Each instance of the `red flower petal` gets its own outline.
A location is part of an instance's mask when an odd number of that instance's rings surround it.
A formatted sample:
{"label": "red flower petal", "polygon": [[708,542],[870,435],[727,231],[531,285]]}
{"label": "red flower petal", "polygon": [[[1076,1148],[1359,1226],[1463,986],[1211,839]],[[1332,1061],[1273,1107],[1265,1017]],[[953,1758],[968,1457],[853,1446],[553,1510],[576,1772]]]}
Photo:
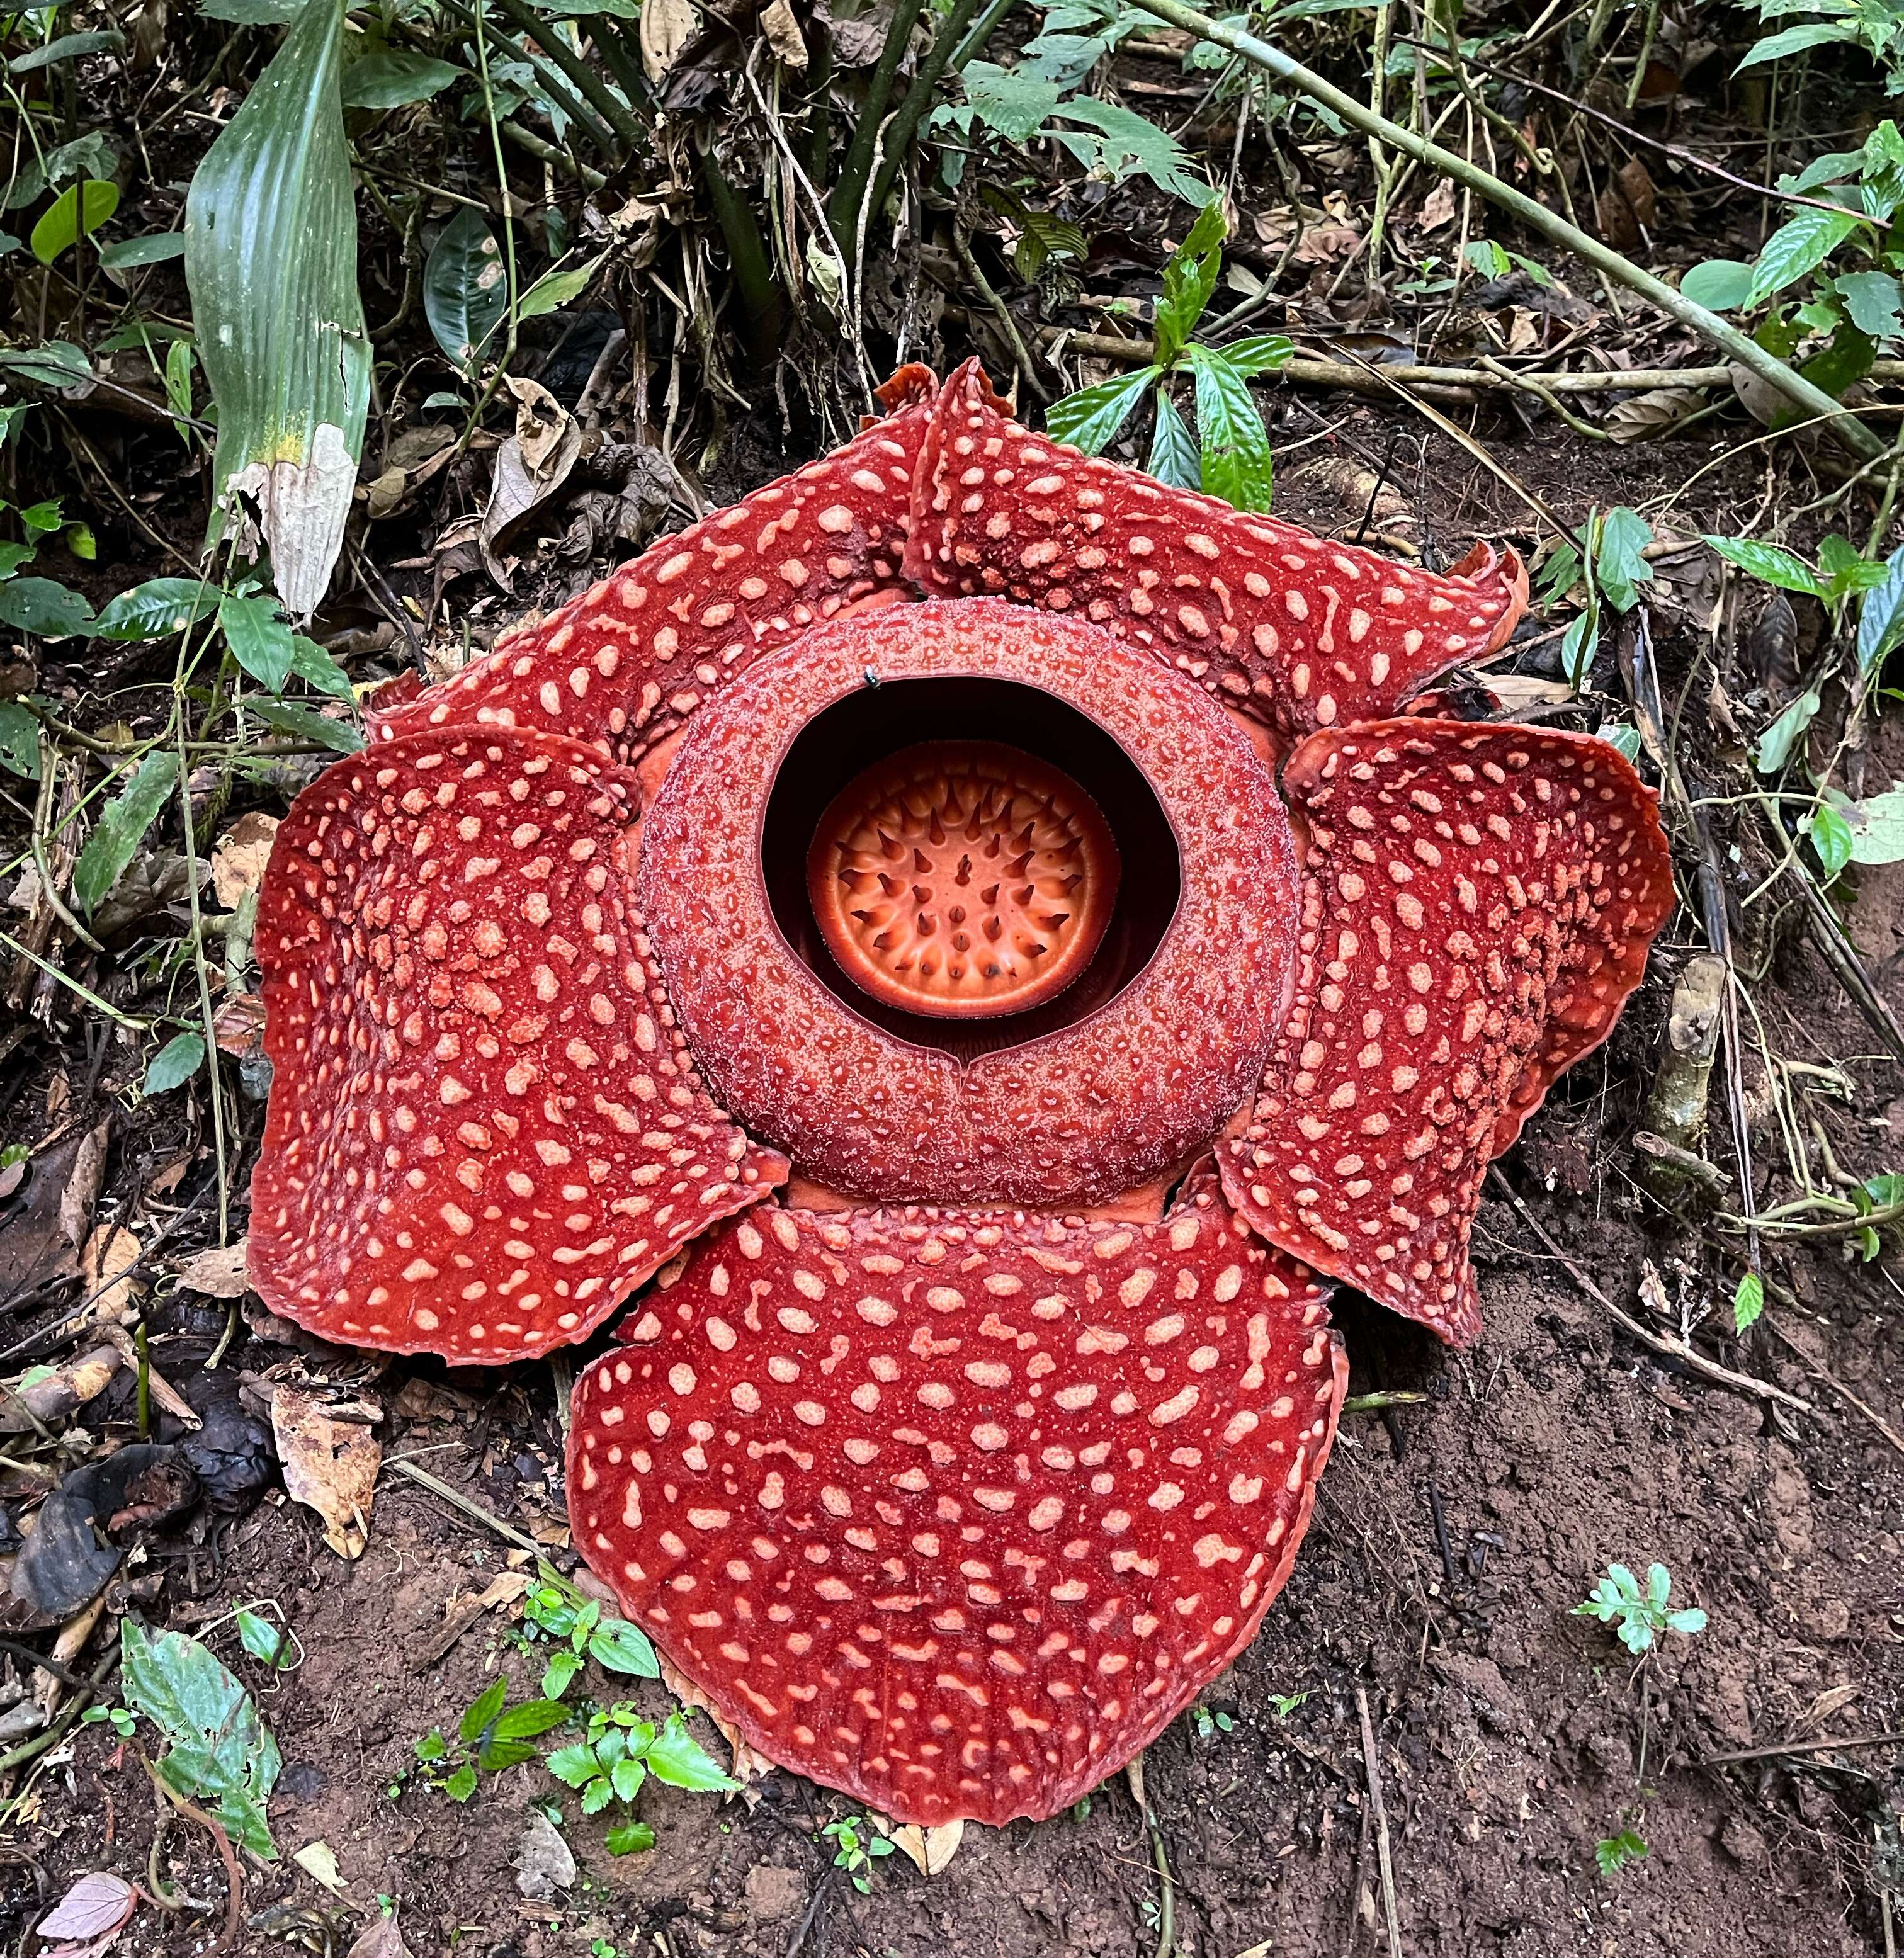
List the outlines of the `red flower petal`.
{"label": "red flower petal", "polygon": [[1222,1171],[1231,1200],[1272,1242],[1461,1345],[1481,1330],[1467,1245],[1487,1161],[1510,1144],[1555,1077],[1605,1038],[1643,975],[1649,944],[1674,908],[1671,859],[1652,795],[1617,750],[1592,737],[1518,727],[1398,720],[1310,737],[1286,763],[1283,784],[1310,831],[1295,1000],[1246,1132],[1227,1145]]}
{"label": "red flower petal", "polygon": [[433,1351],[457,1362],[496,1364],[584,1338],[688,1238],[759,1198],[785,1174],[784,1159],[752,1146],[702,1091],[667,1006],[641,923],[626,905],[616,860],[632,804],[631,779],[576,744],[541,734],[470,730],[413,737],[337,763],[301,795],[280,827],[261,891],[256,933],[274,1079],[261,1155],[251,1186],[250,1281],[271,1307],[327,1338],[392,1352]]}
{"label": "red flower petal", "polygon": [[1504,644],[1527,604],[1527,575],[1516,553],[1481,545],[1447,575],[1431,574],[1371,551],[1335,543],[1275,518],[1246,513],[1032,434],[1000,414],[977,362],[953,374],[936,409],[919,467],[905,569],[928,593],[1000,594],[1019,604],[1072,613],[1147,646],[1219,699],[1290,734],[1391,713],[1443,669]]}
{"label": "red flower petal", "polygon": [[1018,1216],[906,1210],[829,1217],[762,1207],[705,1241],[680,1278],[576,1384],[568,1456],[568,1494],[578,1548],[711,1705],[762,1753],[904,1821],[1052,1816],[1139,1752],[1247,1645],[1289,1571],[1342,1406],[1348,1365],[1313,1279],[1243,1229],[1204,1180],[1192,1199],[1155,1226],[1039,1224]]}
{"label": "red flower petal", "polygon": [[[699,716],[642,825],[638,886],[675,1009],[714,1091],[752,1132],[787,1150],[804,1174],[840,1190],[881,1199],[1071,1206],[1108,1199],[1203,1150],[1253,1088],[1272,1046],[1288,968],[1297,901],[1287,820],[1270,778],[1231,719],[1150,659],[1087,626],[983,600],[910,606],[834,624],[757,665]],[[792,949],[776,922],[760,864],[767,803],[781,762],[800,730],[824,708],[864,692],[869,673],[882,683],[968,676],[1018,683],[1069,704],[1107,733],[1142,772],[1176,835],[1183,896],[1142,971],[1098,1010],[1042,1036],[969,1059],[887,1030],[842,1002]]]}
{"label": "red flower petal", "polygon": [[928,369],[904,368],[886,386],[904,406],[835,451],[666,538],[545,620],[504,638],[489,655],[420,695],[369,717],[372,739],[470,724],[540,728],[596,746],[616,760],[632,764],[677,730],[699,704],[752,661],[843,611],[911,596],[900,570],[914,474],[930,412]]}

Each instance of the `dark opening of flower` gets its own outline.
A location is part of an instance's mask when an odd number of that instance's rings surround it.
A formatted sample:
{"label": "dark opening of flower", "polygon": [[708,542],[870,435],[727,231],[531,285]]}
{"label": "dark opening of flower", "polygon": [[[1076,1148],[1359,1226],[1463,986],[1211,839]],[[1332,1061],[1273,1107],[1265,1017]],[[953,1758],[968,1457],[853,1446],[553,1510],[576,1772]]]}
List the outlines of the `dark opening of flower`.
{"label": "dark opening of flower", "polygon": [[1325,1307],[1327,1280],[1349,1282],[1458,1345],[1480,1330],[1467,1247],[1483,1175],[1560,1072],[1607,1035],[1673,902],[1654,799],[1614,749],[1586,736],[1401,715],[1436,673],[1504,641],[1525,602],[1519,559],[1484,547],[1441,576],[1164,486],[1017,427],[971,366],[941,388],[910,369],[885,391],[892,413],[837,453],[676,536],[461,675],[388,708],[372,747],[322,777],[280,829],[258,922],[275,1079],[250,1233],[252,1282],[275,1308],[334,1339],[492,1364],[583,1339],[638,1291],[619,1340],[577,1383],[569,1488],[578,1548],[726,1720],[769,1756],[920,1823],[1053,1814],[1139,1749],[1245,1646],[1290,1570],[1342,1403],[1347,1363]]}

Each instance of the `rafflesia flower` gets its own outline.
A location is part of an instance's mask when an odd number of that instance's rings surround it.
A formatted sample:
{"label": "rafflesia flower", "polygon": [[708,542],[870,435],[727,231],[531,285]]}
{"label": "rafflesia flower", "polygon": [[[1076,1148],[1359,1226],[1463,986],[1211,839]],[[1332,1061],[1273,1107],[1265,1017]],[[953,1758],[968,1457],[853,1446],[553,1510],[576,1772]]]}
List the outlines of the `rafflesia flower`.
{"label": "rafflesia flower", "polygon": [[1466,1247],[1483,1175],[1560,1072],[1606,1036],[1673,901],[1653,797],[1611,745],[1574,733],[1406,715],[1435,674],[1505,642],[1526,597],[1519,561],[1487,548],[1437,575],[1091,461],[1013,423],[972,365],[944,386],[908,368],[884,391],[889,412],[840,451],[695,524],[455,677],[375,715],[371,746],[318,778],[280,829],[256,932],[275,1079],[252,1199],[251,1278],[271,1307],[332,1340],[488,1364],[546,1354],[634,1304],[575,1389],[567,1489],[578,1548],[730,1728],[765,1754],[905,1820],[1050,1816],[1133,1756],[1246,1646],[1289,1572],[1342,1407],[1348,1366],[1325,1301],[1339,1280],[1461,1344],[1480,1327]]}

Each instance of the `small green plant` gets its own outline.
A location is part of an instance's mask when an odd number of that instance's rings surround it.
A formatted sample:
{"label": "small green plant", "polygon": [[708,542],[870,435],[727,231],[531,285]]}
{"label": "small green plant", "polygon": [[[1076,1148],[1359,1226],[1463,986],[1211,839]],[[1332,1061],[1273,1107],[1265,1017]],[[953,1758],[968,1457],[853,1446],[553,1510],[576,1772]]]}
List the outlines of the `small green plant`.
{"label": "small green plant", "polygon": [[1673,1581],[1667,1568],[1657,1562],[1650,1565],[1644,1587],[1627,1566],[1614,1562],[1588,1599],[1573,1608],[1573,1614],[1591,1617],[1614,1627],[1621,1642],[1636,1656],[1643,1656],[1653,1649],[1656,1639],[1669,1630],[1687,1636],[1703,1631],[1708,1624],[1706,1612],[1696,1608],[1668,1610]]}
{"label": "small green plant", "polygon": [[570,1586],[545,1580],[524,1596],[524,1622],[548,1638],[565,1643],[566,1649],[559,1649],[549,1656],[541,1684],[543,1696],[552,1700],[562,1698],[590,1656],[608,1671],[628,1676],[658,1679],[660,1667],[651,1644],[639,1629],[619,1617],[604,1618],[599,1602],[583,1598]]}
{"label": "small green plant", "polygon": [[506,1706],[508,1682],[499,1676],[464,1711],[454,1743],[436,1728],[416,1741],[414,1751],[429,1783],[459,1804],[467,1802],[477,1788],[479,1773],[495,1773],[536,1757],[533,1740],[571,1718],[570,1709],[552,1698],[527,1701],[512,1708]]}
{"label": "small green plant", "polygon": [[87,1709],[81,1716],[82,1725],[109,1722],[120,1740],[131,1739],[135,1730],[137,1717],[130,1709],[121,1706],[107,1706],[96,1705]]}
{"label": "small green plant", "polygon": [[1292,1712],[1306,1703],[1312,1696],[1311,1690],[1306,1690],[1291,1695],[1274,1695],[1272,1699],[1272,1710],[1278,1720],[1286,1720]]}
{"label": "small green plant", "polygon": [[1210,1741],[1218,1732],[1226,1735],[1234,1731],[1234,1719],[1228,1712],[1199,1704],[1193,1711],[1193,1722],[1198,1738],[1205,1742]]}
{"label": "small green plant", "polygon": [[[1220,497],[1240,510],[1266,511],[1270,505],[1274,477],[1268,432],[1247,385],[1250,378],[1286,364],[1294,350],[1287,337],[1275,334],[1252,335],[1216,350],[1190,337],[1218,284],[1225,223],[1219,201],[1205,206],[1186,239],[1167,263],[1152,323],[1152,362],[1138,370],[1064,397],[1047,411],[1049,434],[1095,455],[1110,443],[1146,394],[1155,390],[1153,438],[1146,470],[1164,483]],[[1171,382],[1186,368],[1193,382],[1196,433],[1193,436],[1171,398]]]}
{"label": "small green plant", "polygon": [[827,1823],[820,1833],[835,1847],[834,1866],[844,1870],[857,1891],[870,1895],[871,1874],[875,1861],[893,1853],[895,1845],[860,1815],[854,1814]]}
{"label": "small green plant", "polygon": [[607,1846],[611,1855],[621,1855],[652,1848],[655,1838],[649,1825],[626,1814],[650,1776],[669,1785],[694,1792],[731,1792],[739,1786],[700,1746],[691,1734],[682,1712],[670,1713],[658,1728],[628,1705],[592,1712],[583,1739],[551,1753],[544,1764],[559,1780],[581,1793],[583,1814],[594,1816],[616,1801],[624,1811],[622,1820],[608,1830]]}
{"label": "small green plant", "polygon": [[1601,1874],[1606,1877],[1615,1875],[1630,1863],[1645,1858],[1649,1852],[1647,1843],[1623,1817],[1623,1825],[1616,1834],[1595,1842],[1595,1858]]}
{"label": "small green plant", "polygon": [[1538,597],[1543,605],[1554,603],[1579,586],[1582,610],[1567,629],[1560,648],[1562,669],[1568,683],[1576,692],[1586,687],[1597,657],[1604,610],[1608,607],[1624,616],[1637,604],[1639,585],[1652,581],[1653,573],[1643,553],[1654,540],[1651,528],[1639,514],[1625,505],[1590,511],[1579,543],[1563,540],[1550,553],[1541,567]]}

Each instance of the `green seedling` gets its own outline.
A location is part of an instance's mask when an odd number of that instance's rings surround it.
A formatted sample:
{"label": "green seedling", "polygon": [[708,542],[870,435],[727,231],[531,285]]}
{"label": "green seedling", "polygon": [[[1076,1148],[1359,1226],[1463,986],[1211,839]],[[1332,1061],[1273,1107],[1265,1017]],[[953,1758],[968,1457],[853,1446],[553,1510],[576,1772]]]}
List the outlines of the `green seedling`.
{"label": "green seedling", "polygon": [[137,1718],[129,1709],[119,1706],[106,1706],[95,1705],[87,1709],[81,1716],[82,1725],[109,1722],[120,1740],[129,1740],[135,1734]]}
{"label": "green seedling", "polygon": [[1207,1743],[1219,1732],[1227,1735],[1233,1731],[1234,1722],[1231,1716],[1226,1712],[1199,1705],[1193,1710],[1193,1721],[1198,1738]]}
{"label": "green seedling", "polygon": [[570,1587],[544,1581],[524,1596],[524,1622],[541,1634],[566,1645],[549,1657],[540,1685],[545,1698],[560,1700],[590,1656],[610,1673],[658,1679],[661,1670],[651,1644],[639,1629],[619,1617],[604,1617],[599,1602],[583,1598]]}
{"label": "green seedling", "polygon": [[536,1757],[533,1739],[572,1718],[570,1709],[550,1697],[528,1701],[512,1708],[506,1706],[508,1682],[499,1676],[464,1712],[454,1743],[436,1728],[415,1742],[415,1752],[429,1782],[459,1804],[467,1802],[477,1788],[479,1773],[495,1773]]}
{"label": "green seedling", "polygon": [[1592,1617],[1614,1627],[1621,1642],[1637,1657],[1652,1651],[1656,1639],[1668,1630],[1688,1636],[1706,1629],[1706,1613],[1696,1607],[1668,1611],[1672,1580],[1668,1569],[1657,1562],[1650,1565],[1644,1587],[1628,1567],[1614,1562],[1585,1602],[1573,1608],[1573,1614]]}
{"label": "green seedling", "polygon": [[871,1872],[876,1860],[892,1855],[895,1846],[892,1841],[880,1833],[863,1817],[856,1814],[825,1824],[820,1833],[835,1847],[834,1866],[844,1871],[857,1892],[870,1895]]}
{"label": "green seedling", "polygon": [[1630,1825],[1624,1822],[1617,1833],[1595,1842],[1595,1857],[1601,1874],[1608,1877],[1616,1875],[1630,1863],[1644,1858],[1649,1853],[1649,1846]]}
{"label": "green seedling", "polygon": [[550,1754],[545,1765],[559,1781],[580,1792],[584,1814],[596,1815],[614,1801],[622,1805],[623,1819],[609,1829],[606,1844],[611,1855],[621,1855],[652,1848],[655,1839],[651,1827],[626,1813],[651,1775],[666,1785],[694,1792],[733,1792],[740,1785],[722,1770],[689,1733],[683,1713],[673,1712],[657,1727],[628,1705],[591,1712],[583,1739]]}

